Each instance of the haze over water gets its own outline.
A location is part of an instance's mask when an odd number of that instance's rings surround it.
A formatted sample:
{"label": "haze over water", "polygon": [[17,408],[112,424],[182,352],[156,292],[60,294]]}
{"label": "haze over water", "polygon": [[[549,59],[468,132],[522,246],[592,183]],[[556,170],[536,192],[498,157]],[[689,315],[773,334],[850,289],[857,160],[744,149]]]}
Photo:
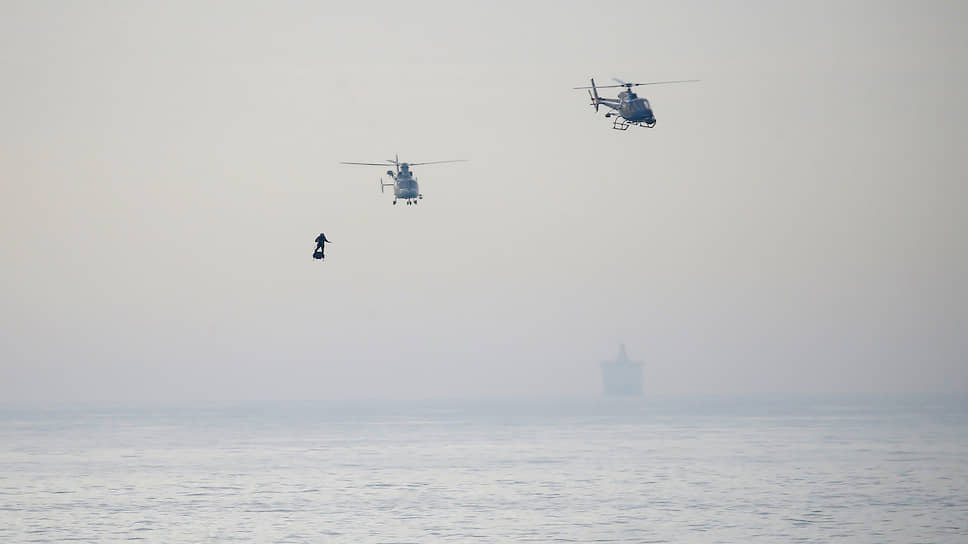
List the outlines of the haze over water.
{"label": "haze over water", "polygon": [[113,407],[52,410],[4,410],[0,416],[0,538],[8,542],[301,542],[764,542],[963,543],[968,530],[968,411],[963,398],[829,398],[788,399],[586,400],[395,403],[281,403],[141,409]]}

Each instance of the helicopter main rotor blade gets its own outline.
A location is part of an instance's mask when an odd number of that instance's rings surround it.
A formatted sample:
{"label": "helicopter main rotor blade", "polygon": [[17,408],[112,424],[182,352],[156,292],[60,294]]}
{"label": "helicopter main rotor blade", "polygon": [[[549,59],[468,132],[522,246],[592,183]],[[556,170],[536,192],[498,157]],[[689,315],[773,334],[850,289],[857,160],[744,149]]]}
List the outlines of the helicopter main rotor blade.
{"label": "helicopter main rotor blade", "polygon": [[351,162],[341,162],[338,164],[358,165],[362,165],[379,166],[384,167],[389,166],[385,163],[373,163]]}
{"label": "helicopter main rotor blade", "polygon": [[[624,85],[596,85],[595,88],[597,89],[614,88],[634,86],[643,84],[626,84]],[[573,89],[592,89],[592,87],[577,87]]]}
{"label": "helicopter main rotor blade", "polygon": [[693,79],[691,80],[659,81],[657,82],[631,83],[626,83],[619,85],[596,85],[595,87],[587,86],[573,88],[574,90],[587,89],[595,89],[628,87],[646,85],[671,84],[695,82],[702,81],[697,79]]}
{"label": "helicopter main rotor blade", "polygon": [[669,84],[686,83],[693,82],[697,82],[702,81],[697,79],[693,79],[689,80],[685,80],[663,81],[654,82],[636,83],[631,85],[637,86],[640,85],[646,85]]}
{"label": "helicopter main rotor blade", "polygon": [[467,160],[460,159],[460,160],[433,161],[431,162],[409,163],[408,164],[412,166],[426,165],[437,164],[450,163],[463,162],[467,162]]}
{"label": "helicopter main rotor blade", "polygon": [[627,87],[648,85],[669,84],[696,82],[701,81],[696,79],[691,80],[686,80],[664,81],[653,82],[635,83],[625,83],[621,85],[613,85],[608,87]]}

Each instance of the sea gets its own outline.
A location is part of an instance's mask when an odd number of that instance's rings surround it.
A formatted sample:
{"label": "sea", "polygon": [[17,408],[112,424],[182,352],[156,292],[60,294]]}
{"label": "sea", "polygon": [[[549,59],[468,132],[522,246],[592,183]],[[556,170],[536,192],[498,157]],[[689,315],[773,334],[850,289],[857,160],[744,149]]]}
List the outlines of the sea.
{"label": "sea", "polygon": [[968,397],[892,396],[511,399],[406,401],[271,402],[121,405],[5,406],[0,409],[0,542],[318,543],[549,542],[694,543],[848,542],[853,543],[968,543]]}

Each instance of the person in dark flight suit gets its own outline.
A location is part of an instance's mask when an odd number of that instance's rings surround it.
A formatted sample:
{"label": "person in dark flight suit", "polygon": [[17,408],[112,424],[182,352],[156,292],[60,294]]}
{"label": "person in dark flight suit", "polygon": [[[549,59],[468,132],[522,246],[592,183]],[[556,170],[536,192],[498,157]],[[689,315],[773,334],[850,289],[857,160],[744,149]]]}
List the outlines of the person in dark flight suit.
{"label": "person in dark flight suit", "polygon": [[314,258],[320,259],[324,258],[324,243],[332,243],[326,238],[324,233],[320,233],[318,237],[315,240],[316,244],[316,248],[314,251]]}

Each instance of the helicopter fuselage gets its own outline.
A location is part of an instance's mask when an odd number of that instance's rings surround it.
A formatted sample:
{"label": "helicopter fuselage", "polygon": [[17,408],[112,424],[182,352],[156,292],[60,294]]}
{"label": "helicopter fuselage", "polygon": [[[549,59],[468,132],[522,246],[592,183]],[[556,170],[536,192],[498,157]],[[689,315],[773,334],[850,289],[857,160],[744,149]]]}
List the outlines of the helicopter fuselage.
{"label": "helicopter fuselage", "polygon": [[409,163],[398,163],[398,171],[389,170],[385,173],[393,180],[394,199],[393,203],[396,204],[397,200],[404,200],[408,204],[415,204],[418,200],[423,198],[423,195],[419,193],[419,186],[415,177],[409,167]]}
{"label": "helicopter fuselage", "polygon": [[420,197],[418,181],[409,173],[406,177],[401,173],[400,175],[392,176],[394,180],[394,197],[397,199],[416,199]]}
{"label": "helicopter fuselage", "polygon": [[656,121],[653,111],[647,99],[638,97],[634,92],[626,91],[619,94],[620,106],[618,110],[621,116],[630,122],[637,123],[642,123],[648,125],[654,125]]}
{"label": "helicopter fuselage", "polygon": [[641,125],[652,128],[655,125],[656,119],[653,111],[647,99],[638,97],[634,92],[628,91],[623,91],[618,94],[618,98],[613,99],[605,98],[601,98],[597,100],[598,104],[605,106],[615,111],[615,113],[607,113],[606,117],[616,116],[625,120],[627,124],[618,124],[620,123],[616,122],[617,128],[626,128],[628,124],[635,124]]}

